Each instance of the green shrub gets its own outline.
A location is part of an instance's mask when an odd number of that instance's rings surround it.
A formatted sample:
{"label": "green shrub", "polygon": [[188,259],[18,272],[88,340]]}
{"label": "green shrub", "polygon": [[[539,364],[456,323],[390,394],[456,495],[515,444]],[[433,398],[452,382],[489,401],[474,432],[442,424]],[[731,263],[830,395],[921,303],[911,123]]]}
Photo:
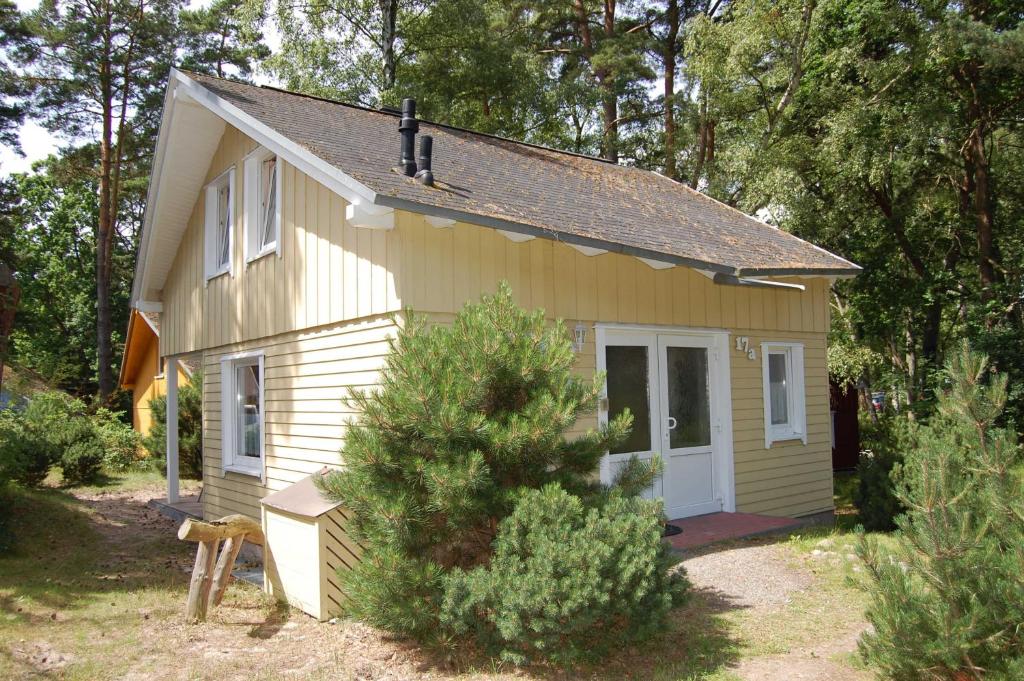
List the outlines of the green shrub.
{"label": "green shrub", "polygon": [[1024,609],[1024,497],[1015,469],[1022,457],[1014,431],[996,425],[1003,417],[1007,396],[1007,376],[990,374],[986,358],[964,348],[947,365],[945,378],[950,389],[938,396],[936,416],[917,432],[917,446],[907,451],[896,493],[908,511],[897,519],[896,548],[889,550],[875,537],[863,537],[858,548],[870,575],[867,589],[871,600],[866,614],[873,628],[861,638],[861,653],[887,678],[902,680],[1019,679],[1024,667],[1024,639],[1021,635]]}
{"label": "green shrub", "polygon": [[65,485],[78,485],[92,483],[99,477],[104,460],[104,450],[99,439],[94,437],[87,437],[72,443],[62,452],[59,462]]}
{"label": "green shrub", "polygon": [[[178,433],[179,451],[179,473],[183,478],[202,479],[202,404],[203,378],[201,372],[195,372],[188,383],[179,386],[178,398],[179,404],[179,429]],[[149,401],[153,421],[149,433],[141,439],[143,447],[150,453],[154,464],[166,475],[166,396],[160,396]]]}
{"label": "green shrub", "polygon": [[878,423],[865,430],[864,445],[857,468],[858,483],[853,494],[853,501],[858,510],[859,523],[868,531],[890,531],[896,528],[895,518],[905,510],[896,493],[896,486],[905,451],[913,447],[913,424],[903,415],[882,416]]}
{"label": "green shrub", "polygon": [[56,458],[55,452],[47,441],[40,439],[26,427],[21,414],[12,410],[5,410],[0,413],[0,485],[14,481],[26,486],[36,486],[42,482]]}
{"label": "green shrub", "polygon": [[[574,373],[575,355],[563,324],[548,325],[542,311],[528,313],[517,306],[506,283],[477,305],[466,305],[450,325],[430,325],[411,315],[393,343],[377,390],[349,394],[362,419],[348,430],[342,455],[346,467],[320,481],[326,492],[350,509],[354,517],[349,530],[364,548],[362,559],[352,570],[339,573],[352,615],[389,631],[425,640],[450,637],[441,624],[440,603],[447,602],[446,588],[463,588],[464,581],[446,581],[447,574],[478,574],[472,569],[492,563],[498,526],[514,512],[524,492],[554,483],[589,506],[599,506],[606,495],[596,482],[598,464],[605,451],[628,434],[632,419],[627,412],[602,429],[571,440],[564,435],[582,415],[594,410],[604,376],[585,380]],[[482,610],[465,604],[462,592],[449,603],[449,624],[468,636],[488,629],[466,620]],[[580,633],[605,626],[604,620],[588,618],[582,603],[576,605]],[[642,517],[635,521],[646,528],[656,521],[649,508],[629,506]],[[649,570],[663,569],[654,553],[636,558]],[[612,522],[596,514],[576,519],[577,524]],[[528,640],[521,646],[509,639],[506,649],[530,648]],[[571,564],[577,556],[557,554],[557,559]],[[649,587],[657,592],[665,583],[656,579]],[[659,610],[652,609],[649,617],[659,620]]]}
{"label": "green shrub", "polygon": [[117,430],[115,414],[102,410],[99,415],[91,413],[84,402],[59,391],[46,390],[33,393],[22,410],[8,410],[0,414],[0,466],[4,471],[0,475],[27,486],[36,486],[44,480],[51,466],[61,467],[66,484],[80,484],[96,481],[107,452],[106,443]]}
{"label": "green shrub", "polygon": [[104,465],[107,469],[115,471],[123,471],[140,461],[140,438],[137,432],[129,425],[121,420],[121,413],[99,408],[93,418],[96,434],[102,444],[104,452]]}
{"label": "green shrub", "polygon": [[670,609],[684,600],[686,579],[670,570],[672,561],[662,540],[661,504],[612,492],[603,506],[587,508],[582,501],[554,484],[524,493],[511,516],[501,522],[490,563],[467,572],[456,569],[447,578],[441,613],[442,625],[456,635],[471,634],[501,658],[518,664],[539,658],[568,664],[651,636],[661,628]]}

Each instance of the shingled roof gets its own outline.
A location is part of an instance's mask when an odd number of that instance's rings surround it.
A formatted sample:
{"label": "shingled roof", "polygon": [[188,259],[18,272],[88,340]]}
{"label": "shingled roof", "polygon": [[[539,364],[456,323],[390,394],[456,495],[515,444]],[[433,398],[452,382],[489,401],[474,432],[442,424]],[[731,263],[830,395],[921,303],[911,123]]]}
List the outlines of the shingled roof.
{"label": "shingled roof", "polygon": [[654,172],[614,164],[601,159],[554,150],[422,121],[419,133],[434,136],[433,166],[436,183],[432,188],[394,171],[399,149],[398,119],[392,114],[265,87],[254,86],[192,73],[186,75],[220,98],[377,193],[375,204],[416,211],[428,206],[433,214],[543,237],[740,276],[786,274],[847,275],[860,271],[856,265]]}

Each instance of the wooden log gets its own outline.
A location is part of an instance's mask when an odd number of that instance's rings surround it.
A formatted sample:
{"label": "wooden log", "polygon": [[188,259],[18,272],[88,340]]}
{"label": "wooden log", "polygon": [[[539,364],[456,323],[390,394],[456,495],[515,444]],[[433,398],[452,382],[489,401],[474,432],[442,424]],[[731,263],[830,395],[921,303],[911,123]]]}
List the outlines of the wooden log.
{"label": "wooden log", "polygon": [[178,536],[180,540],[193,541],[204,541],[221,540],[245,534],[245,539],[251,543],[262,546],[264,542],[264,536],[260,523],[244,515],[236,514],[227,516],[219,520],[207,522],[190,518],[185,520],[179,529]]}
{"label": "wooden log", "polygon": [[232,571],[235,561],[245,539],[244,534],[236,537],[231,537],[226,540],[221,550],[213,577],[213,585],[209,603],[211,608],[220,604],[227,587],[232,579]]}
{"label": "wooden log", "polygon": [[206,620],[207,606],[214,565],[220,540],[214,539],[210,541],[200,541],[197,551],[196,559],[190,583],[186,612],[186,620],[190,623],[197,623]]}

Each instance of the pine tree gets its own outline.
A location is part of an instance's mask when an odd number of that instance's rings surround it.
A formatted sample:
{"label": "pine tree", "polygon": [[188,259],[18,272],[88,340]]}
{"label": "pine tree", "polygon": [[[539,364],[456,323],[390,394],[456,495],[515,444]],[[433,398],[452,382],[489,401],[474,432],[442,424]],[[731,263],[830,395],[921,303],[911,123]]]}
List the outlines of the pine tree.
{"label": "pine tree", "polygon": [[422,637],[436,629],[444,574],[455,568],[469,569],[488,562],[500,520],[510,515],[523,489],[537,489],[554,482],[573,495],[589,496],[598,490],[596,468],[607,447],[627,434],[633,418],[626,413],[602,429],[569,441],[564,434],[580,416],[594,408],[604,376],[586,380],[572,373],[575,357],[564,325],[546,323],[543,311],[527,312],[516,306],[509,287],[504,283],[495,295],[465,306],[451,325],[430,325],[423,319],[411,316],[394,341],[377,392],[351,394],[351,403],[363,416],[348,431],[342,457],[346,468],[325,478],[324,489],[354,512],[353,535],[366,548],[358,567],[342,575],[351,610],[359,618],[394,632]]}
{"label": "pine tree", "polygon": [[861,639],[861,651],[867,660],[882,670],[887,677],[898,680],[941,679],[1020,679],[1024,669],[1024,503],[1019,473],[1020,452],[1014,431],[997,425],[1006,405],[1007,377],[990,373],[986,356],[971,352],[965,345],[947,365],[945,376],[949,389],[938,396],[937,417],[919,432],[919,447],[907,453],[897,494],[908,510],[897,522],[901,531],[894,552],[885,551],[877,538],[864,538],[859,550],[869,570],[871,603],[866,615],[875,628]]}

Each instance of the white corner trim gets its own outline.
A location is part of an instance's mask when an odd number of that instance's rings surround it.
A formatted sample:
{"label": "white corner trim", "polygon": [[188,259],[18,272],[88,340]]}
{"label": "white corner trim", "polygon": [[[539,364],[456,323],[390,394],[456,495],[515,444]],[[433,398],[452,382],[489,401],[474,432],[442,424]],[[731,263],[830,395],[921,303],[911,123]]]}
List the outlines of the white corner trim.
{"label": "white corner trim", "polygon": [[454,226],[456,221],[453,219],[439,217],[431,215],[424,215],[426,222],[436,228],[446,228]]}
{"label": "white corner trim", "polygon": [[591,257],[604,254],[608,252],[606,249],[592,247],[575,244],[569,244],[576,250],[586,256]]}
{"label": "white corner trim", "polygon": [[509,240],[515,243],[521,243],[535,239],[535,236],[507,230],[497,229],[496,231]]}
{"label": "white corner trim", "polygon": [[338,194],[350,202],[360,199],[369,204],[373,204],[376,195],[374,191],[312,153],[308,150],[226,101],[176,69],[172,69],[171,78],[177,86],[183,88],[183,94],[207,108],[260,144],[282,157],[289,163]]}
{"label": "white corner trim", "polygon": [[657,270],[668,269],[676,266],[674,263],[667,262],[639,256],[636,258],[653,269]]}
{"label": "white corner trim", "polygon": [[134,307],[141,312],[162,313],[162,302],[139,300],[135,302]]}
{"label": "white corner trim", "polygon": [[373,206],[374,210],[368,210],[366,205],[357,203],[351,203],[346,206],[345,220],[354,227],[377,230],[390,230],[395,228],[395,213],[393,209],[375,210],[380,207]]}

